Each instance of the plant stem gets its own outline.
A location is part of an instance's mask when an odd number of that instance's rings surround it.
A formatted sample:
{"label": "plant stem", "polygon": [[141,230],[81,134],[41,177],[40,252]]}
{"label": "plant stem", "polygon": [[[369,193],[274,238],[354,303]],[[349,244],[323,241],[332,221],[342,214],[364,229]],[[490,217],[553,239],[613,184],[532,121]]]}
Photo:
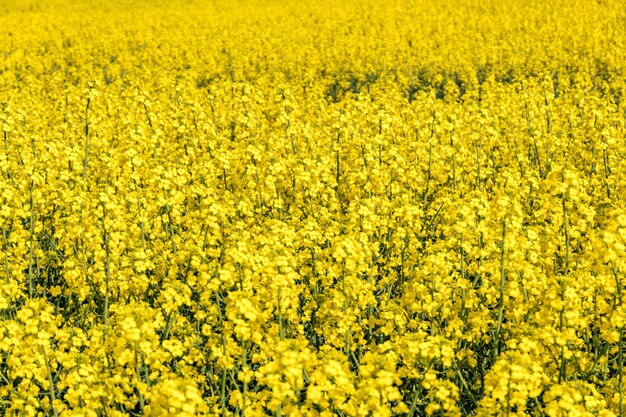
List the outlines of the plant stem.
{"label": "plant stem", "polygon": [[505,247],[506,225],[505,218],[502,221],[502,236],[500,246],[500,282],[498,306],[498,320],[494,340],[495,338],[494,351],[494,361],[500,353],[501,343],[501,330],[504,318],[504,289],[506,277],[505,264]]}
{"label": "plant stem", "polygon": [[90,147],[89,138],[89,116],[90,96],[87,100],[85,115],[85,154],[83,162],[83,170],[82,174],[83,186],[85,181],[87,170],[88,163],[89,159],[89,145]]}

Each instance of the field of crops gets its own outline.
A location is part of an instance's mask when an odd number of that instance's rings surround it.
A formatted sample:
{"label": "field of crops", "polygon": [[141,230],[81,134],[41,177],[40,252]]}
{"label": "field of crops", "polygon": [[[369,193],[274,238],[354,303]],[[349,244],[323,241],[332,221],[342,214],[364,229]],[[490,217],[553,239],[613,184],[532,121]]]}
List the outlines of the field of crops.
{"label": "field of crops", "polygon": [[0,414],[8,416],[341,416],[626,416],[626,109],[626,2],[609,0],[324,0],[109,0],[0,0]]}

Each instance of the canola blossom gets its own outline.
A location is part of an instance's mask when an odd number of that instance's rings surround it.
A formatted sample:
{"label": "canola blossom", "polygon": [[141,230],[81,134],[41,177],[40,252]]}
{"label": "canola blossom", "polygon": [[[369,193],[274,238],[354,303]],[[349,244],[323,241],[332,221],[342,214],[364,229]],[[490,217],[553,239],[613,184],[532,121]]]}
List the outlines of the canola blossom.
{"label": "canola blossom", "polygon": [[361,0],[109,0],[0,0],[0,414],[8,416],[217,416],[385,417],[390,416],[626,416],[626,289],[626,2],[614,0]]}

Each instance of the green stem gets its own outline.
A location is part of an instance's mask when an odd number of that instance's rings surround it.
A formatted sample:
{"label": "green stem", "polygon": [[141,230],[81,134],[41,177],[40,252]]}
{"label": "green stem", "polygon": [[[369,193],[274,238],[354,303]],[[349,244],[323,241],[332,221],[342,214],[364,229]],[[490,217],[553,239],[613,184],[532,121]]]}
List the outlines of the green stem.
{"label": "green stem", "polygon": [[84,184],[86,176],[89,158],[89,149],[90,145],[89,140],[89,116],[90,96],[87,100],[85,115],[85,129],[84,127],[85,135],[85,154],[83,162],[83,166],[82,179]]}
{"label": "green stem", "polygon": [[506,277],[505,264],[505,247],[506,225],[505,218],[502,221],[502,236],[500,246],[500,282],[498,306],[498,320],[494,340],[495,338],[494,353],[494,360],[499,355],[501,346],[501,330],[504,318],[504,289]]}

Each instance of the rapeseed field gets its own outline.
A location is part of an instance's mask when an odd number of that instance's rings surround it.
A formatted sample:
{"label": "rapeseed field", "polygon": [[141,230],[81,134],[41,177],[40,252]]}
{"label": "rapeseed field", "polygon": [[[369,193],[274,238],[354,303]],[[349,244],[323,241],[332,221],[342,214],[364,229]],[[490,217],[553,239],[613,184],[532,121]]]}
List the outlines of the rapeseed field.
{"label": "rapeseed field", "polygon": [[626,351],[626,2],[611,0],[297,0],[0,0],[0,414],[8,416],[101,417],[142,416],[309,416],[313,417],[460,416],[625,416],[624,366]]}

